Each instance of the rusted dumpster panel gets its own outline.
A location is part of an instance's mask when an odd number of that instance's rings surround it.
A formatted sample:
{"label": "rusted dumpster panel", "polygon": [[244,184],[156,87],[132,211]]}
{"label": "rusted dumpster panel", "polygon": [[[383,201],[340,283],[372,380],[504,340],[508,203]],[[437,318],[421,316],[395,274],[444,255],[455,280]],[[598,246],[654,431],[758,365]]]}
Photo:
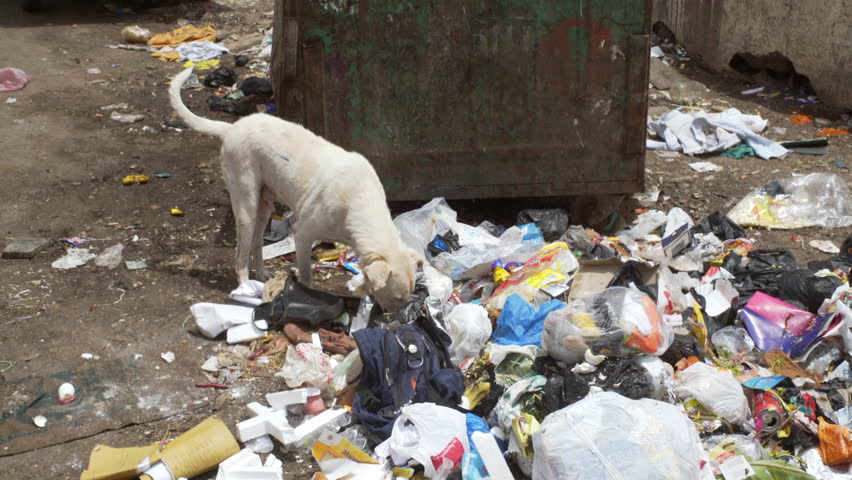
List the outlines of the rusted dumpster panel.
{"label": "rusted dumpster panel", "polygon": [[420,200],[439,196],[461,198],[568,195],[635,192],[643,189],[650,0],[277,0],[273,70],[277,104],[284,117],[302,124],[343,147],[363,153],[375,165],[391,200]]}

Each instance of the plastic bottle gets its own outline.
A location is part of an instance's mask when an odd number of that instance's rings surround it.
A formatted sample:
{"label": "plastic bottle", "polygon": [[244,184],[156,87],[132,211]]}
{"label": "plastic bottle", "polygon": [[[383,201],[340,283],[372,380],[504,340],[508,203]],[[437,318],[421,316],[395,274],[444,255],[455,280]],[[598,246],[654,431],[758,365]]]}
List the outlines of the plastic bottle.
{"label": "plastic bottle", "polygon": [[687,80],[689,81],[678,82],[672,85],[670,92],[671,98],[673,102],[683,105],[693,105],[703,102],[707,97],[709,93],[709,89],[702,83],[692,80]]}

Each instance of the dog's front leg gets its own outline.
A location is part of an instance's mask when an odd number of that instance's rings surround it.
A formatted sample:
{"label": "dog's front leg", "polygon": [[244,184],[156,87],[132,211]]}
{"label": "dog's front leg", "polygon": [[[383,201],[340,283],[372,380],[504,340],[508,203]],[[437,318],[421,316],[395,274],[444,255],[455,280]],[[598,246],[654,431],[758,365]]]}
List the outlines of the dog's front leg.
{"label": "dog's front leg", "polygon": [[305,286],[312,286],[312,273],[311,256],[313,240],[310,236],[306,235],[303,230],[297,229],[295,233],[295,246],[296,264],[298,271],[298,278]]}

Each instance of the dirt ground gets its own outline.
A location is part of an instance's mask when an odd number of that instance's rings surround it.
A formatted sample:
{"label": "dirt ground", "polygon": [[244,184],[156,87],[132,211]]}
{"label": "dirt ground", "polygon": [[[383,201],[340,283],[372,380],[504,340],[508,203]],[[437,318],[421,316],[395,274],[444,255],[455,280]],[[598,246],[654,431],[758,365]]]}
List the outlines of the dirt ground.
{"label": "dirt ground", "polygon": [[[196,384],[209,381],[198,366],[222,344],[193,334],[189,305],[201,301],[222,302],[234,285],[231,257],[235,239],[228,198],[218,171],[218,142],[192,132],[163,127],[172,114],[166,97],[167,82],[181,66],[157,61],[144,52],[110,49],[124,26],[139,24],[156,32],[171,30],[181,21],[214,24],[234,41],[258,40],[272,21],[272,0],[193,2],[124,14],[103,9],[99,1],[55,2],[47,12],[36,15],[22,13],[12,1],[0,5],[0,66],[23,68],[34,80],[24,90],[0,95],[0,246],[18,236],[47,237],[52,244],[33,260],[0,260],[0,359],[13,363],[0,365],[0,439],[14,431],[19,446],[29,441],[40,448],[11,448],[0,441],[0,479],[43,478],[78,478],[96,443],[120,447],[146,444],[187,429],[214,413],[232,427],[248,415],[244,405],[284,386],[281,379],[247,375],[227,391],[196,388]],[[850,170],[834,164],[852,165],[851,138],[836,137],[825,156],[791,155],[770,161],[712,156],[705,158],[725,168],[720,173],[696,173],[687,166],[688,157],[662,158],[652,151],[647,154],[647,190],[661,190],[658,210],[681,205],[696,219],[717,210],[726,211],[752,189],[792,173],[830,172],[852,181]],[[711,87],[711,98],[768,118],[771,126],[786,127],[785,135],[767,134],[774,139],[813,138],[815,125],[794,126],[789,118],[792,109],[839,122],[842,109],[739,94],[752,84],[734,73],[705,71],[692,65],[683,72]],[[71,404],[67,410],[52,409],[46,433],[31,425],[13,425],[8,419],[41,402],[35,389],[52,395],[61,379],[82,379],[94,389],[109,390],[112,402]],[[97,251],[119,242],[125,244],[124,260],[144,260],[150,267],[142,270],[107,270],[89,266],[65,271],[51,268],[51,263],[63,254],[68,236],[86,236]],[[801,263],[827,256],[793,241],[789,231],[753,231],[761,248],[789,247]],[[461,220],[473,221],[477,217],[513,218],[517,211],[513,202],[499,202],[499,209],[481,202],[459,204]],[[289,478],[310,478],[313,469],[307,455],[281,454]],[[130,125],[113,121],[101,107],[126,101],[131,112],[145,114],[145,121]],[[806,240],[827,239],[840,246],[849,229],[813,229],[794,231]],[[206,110],[207,93],[184,92],[189,108],[214,118],[233,118]],[[172,173],[143,185],[123,186],[120,179],[129,174]],[[674,107],[659,95],[650,101],[650,115],[660,115]],[[175,363],[165,363],[159,354],[174,351]],[[184,210],[185,217],[171,216],[173,206]],[[629,218],[631,208],[627,202],[621,212]]]}

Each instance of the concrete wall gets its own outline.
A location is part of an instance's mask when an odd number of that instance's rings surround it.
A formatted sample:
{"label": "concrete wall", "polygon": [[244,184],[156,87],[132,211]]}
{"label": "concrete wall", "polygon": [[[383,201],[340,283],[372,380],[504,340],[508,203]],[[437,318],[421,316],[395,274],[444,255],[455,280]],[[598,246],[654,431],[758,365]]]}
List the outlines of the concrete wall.
{"label": "concrete wall", "polygon": [[740,52],[762,55],[777,51],[789,58],[799,73],[807,76],[823,102],[840,107],[852,107],[852,19],[852,0],[654,0],[653,22],[662,21],[673,31],[691,55],[701,55],[705,63],[716,69],[725,69],[733,55]]}

